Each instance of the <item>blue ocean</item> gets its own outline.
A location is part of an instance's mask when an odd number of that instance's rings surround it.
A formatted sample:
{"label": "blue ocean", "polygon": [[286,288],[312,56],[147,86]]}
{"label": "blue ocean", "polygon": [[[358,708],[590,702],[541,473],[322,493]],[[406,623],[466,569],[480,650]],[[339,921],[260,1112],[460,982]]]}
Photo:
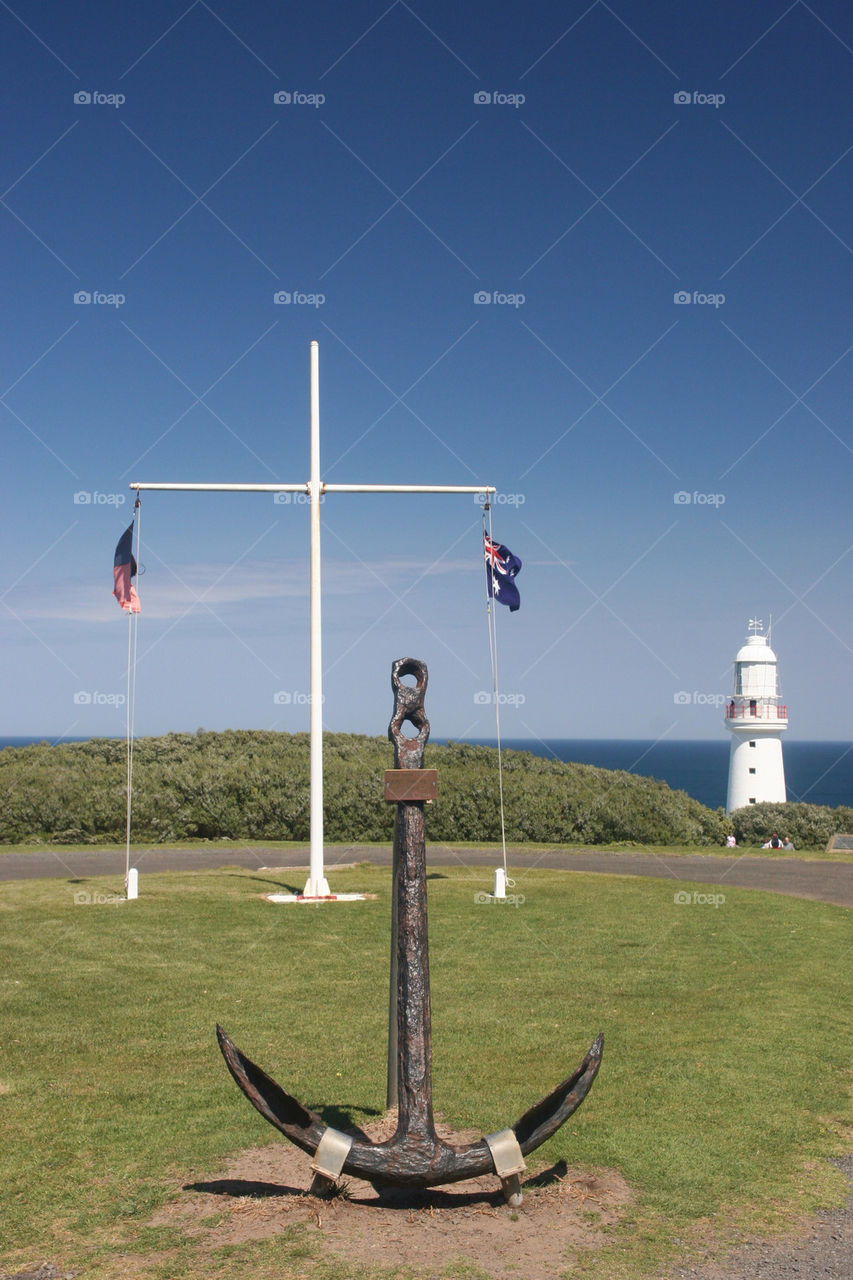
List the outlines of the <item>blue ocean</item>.
{"label": "blue ocean", "polygon": [[[684,791],[711,809],[725,806],[728,774],[729,741],[674,741],[562,739],[537,740],[503,739],[503,749],[528,750],[536,755],[621,770],[662,780],[675,789]],[[783,756],[788,800],[833,806],[853,805],[853,743],[784,741]],[[483,739],[480,744],[494,746],[496,741]]]}
{"label": "blue ocean", "polygon": [[[729,741],[673,741],[561,739],[538,740],[504,739],[503,749],[527,750],[536,755],[626,771],[659,779],[676,789],[684,791],[712,809],[724,806],[726,799],[729,750]],[[784,741],[783,752],[788,800],[833,806],[844,805],[853,806],[853,743]],[[0,747],[23,746],[43,740],[35,737],[0,737]],[[496,746],[494,739],[475,740],[480,745]]]}

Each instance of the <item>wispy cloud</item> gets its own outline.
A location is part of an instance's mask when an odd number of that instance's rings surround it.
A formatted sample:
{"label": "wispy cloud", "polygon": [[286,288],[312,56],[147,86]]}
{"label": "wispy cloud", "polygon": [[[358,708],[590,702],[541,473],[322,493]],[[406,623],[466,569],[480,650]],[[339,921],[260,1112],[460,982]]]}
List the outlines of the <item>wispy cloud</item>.
{"label": "wispy cloud", "polygon": [[[307,564],[275,560],[245,560],[235,569],[230,562],[197,562],[164,567],[142,575],[138,587],[145,618],[168,619],[184,614],[195,599],[184,584],[206,605],[217,610],[290,598],[307,598],[309,589]],[[49,585],[24,585],[9,594],[18,618],[97,624],[116,621],[118,607],[111,595],[108,581],[102,577],[64,581]],[[351,595],[381,592],[381,583],[397,590],[416,576],[472,574],[471,557],[443,561],[426,569],[423,560],[413,556],[388,557],[362,563],[325,559],[323,567],[323,595]]]}

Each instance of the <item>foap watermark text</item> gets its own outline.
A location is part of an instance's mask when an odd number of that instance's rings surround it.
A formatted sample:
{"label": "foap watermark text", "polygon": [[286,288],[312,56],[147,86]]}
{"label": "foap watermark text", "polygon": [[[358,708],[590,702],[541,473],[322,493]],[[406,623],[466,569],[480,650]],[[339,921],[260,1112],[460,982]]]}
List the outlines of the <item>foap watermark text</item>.
{"label": "foap watermark text", "polygon": [[722,293],[707,293],[696,290],[692,291],[680,290],[674,293],[673,300],[676,305],[685,305],[712,306],[716,309],[725,304],[726,300],[726,295]]}
{"label": "foap watermark text", "polygon": [[674,105],[709,105],[717,109],[726,103],[726,96],[722,93],[709,93],[696,90],[692,91],[676,91],[673,96]]}
{"label": "foap watermark text", "polygon": [[317,309],[326,302],[326,296],[322,293],[308,293],[297,290],[289,291],[282,290],[274,292],[274,304],[279,305],[311,306]]}
{"label": "foap watermark text", "polygon": [[518,507],[525,504],[526,498],[523,493],[498,493],[490,495],[479,493],[474,495],[474,499],[475,505],[484,506],[488,503],[492,505],[504,505]]}
{"label": "foap watermark text", "polygon": [[675,905],[695,905],[712,906],[717,909],[726,902],[725,895],[721,893],[707,893],[699,891],[691,891],[682,890],[675,892],[673,899]]}
{"label": "foap watermark text", "polygon": [[[310,494],[302,491],[286,491],[273,494],[273,500],[275,505],[307,505],[311,502]],[[321,494],[318,501],[322,504],[325,500],[325,495]]]}
{"label": "foap watermark text", "polygon": [[126,697],[121,693],[108,693],[96,691],[79,690],[73,696],[73,703],[77,705],[110,706],[119,707],[125,705]]}
{"label": "foap watermark text", "polygon": [[122,493],[104,493],[97,491],[76,491],[73,497],[74,505],[109,505],[117,507],[122,506],[126,500],[126,495]]}
{"label": "foap watermark text", "polygon": [[474,894],[474,903],[477,905],[489,905],[493,904],[520,907],[525,901],[525,895],[521,894],[508,894],[504,897],[495,897],[494,895],[484,892],[478,892]]}
{"label": "foap watermark text", "polygon": [[526,702],[526,696],[521,693],[498,693],[497,695],[492,692],[485,690],[479,690],[473,696],[473,700],[476,705],[493,705],[496,701],[498,705],[521,706]]}
{"label": "foap watermark text", "polygon": [[305,93],[294,89],[294,91],[278,91],[274,93],[273,100],[275,105],[306,105],[318,108],[326,103],[326,96],[322,93]]}
{"label": "foap watermark text", "polygon": [[517,109],[526,102],[526,96],[522,93],[508,93],[500,91],[476,91],[473,96],[474,105],[486,105],[509,106]]}
{"label": "foap watermark text", "polygon": [[75,305],[111,306],[117,308],[123,305],[126,301],[126,296],[121,293],[107,293],[97,290],[92,291],[84,290],[79,290],[74,293],[73,301]]}
{"label": "foap watermark text", "polygon": [[692,691],[680,690],[673,694],[673,701],[675,705],[683,706],[690,705],[701,705],[719,708],[725,705],[727,700],[726,695],[717,693],[706,693],[698,691]]}
{"label": "foap watermark text", "polygon": [[509,306],[517,309],[526,302],[526,296],[522,293],[505,293],[499,290],[480,290],[474,293],[474,305],[486,305]]}
{"label": "foap watermark text", "polygon": [[725,495],[720,493],[704,493],[696,491],[676,491],[673,495],[673,501],[675,505],[690,505],[720,507],[725,503],[726,499]]}
{"label": "foap watermark text", "polygon": [[126,101],[125,95],[120,93],[104,93],[96,90],[92,91],[79,90],[74,93],[73,101],[75,105],[102,105],[111,106],[116,109],[122,106]]}

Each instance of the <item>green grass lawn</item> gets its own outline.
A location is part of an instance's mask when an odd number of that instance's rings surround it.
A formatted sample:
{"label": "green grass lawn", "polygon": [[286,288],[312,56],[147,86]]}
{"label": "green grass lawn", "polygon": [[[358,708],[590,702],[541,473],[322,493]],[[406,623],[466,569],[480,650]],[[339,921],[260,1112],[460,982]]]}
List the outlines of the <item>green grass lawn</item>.
{"label": "green grass lawn", "polygon": [[[520,906],[477,905],[474,894],[490,887],[487,870],[432,871],[429,885],[435,1106],[454,1127],[491,1132],[509,1124],[576,1066],[599,1029],[605,1030],[604,1066],[586,1104],[538,1154],[547,1162],[619,1170],[637,1193],[636,1204],[609,1244],[584,1262],[584,1276],[639,1277],[673,1252],[672,1237],[689,1241],[783,1222],[841,1197],[842,1177],[821,1158],[849,1150],[853,1110],[853,932],[849,910],[724,886],[725,901],[712,905],[718,886],[677,884],[698,900],[678,903],[671,882],[528,871]],[[94,1279],[123,1275],[294,1279],[307,1273],[300,1249],[274,1239],[243,1253],[206,1252],[197,1238],[169,1235],[170,1269],[143,1262],[159,1238],[147,1219],[180,1184],[218,1175],[229,1152],[280,1140],[233,1085],[215,1043],[215,1022],[296,1097],[337,1123],[369,1119],[384,1107],[390,871],[363,865],[336,873],[335,889],[377,893],[376,901],[320,907],[274,907],[257,895],[280,887],[269,873],[234,870],[143,876],[138,902],[96,905],[74,896],[121,894],[120,880],[48,880],[0,884],[0,1267],[13,1271],[46,1258]],[[318,1280],[353,1280],[368,1273],[325,1257],[317,1244],[309,1273]]]}

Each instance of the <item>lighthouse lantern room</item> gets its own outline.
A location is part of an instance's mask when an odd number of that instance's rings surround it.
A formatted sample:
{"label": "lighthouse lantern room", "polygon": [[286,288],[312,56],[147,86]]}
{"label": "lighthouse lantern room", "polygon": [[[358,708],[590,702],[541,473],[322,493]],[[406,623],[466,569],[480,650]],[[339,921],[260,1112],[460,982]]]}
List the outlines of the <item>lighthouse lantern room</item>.
{"label": "lighthouse lantern room", "polygon": [[780,702],[778,693],[777,658],[762,630],[762,621],[753,618],[749,625],[750,635],[735,657],[733,692],[726,705],[725,725],[732,735],[728,777],[727,812],[752,804],[764,802],[786,802],[786,794],[781,735],[787,728],[787,707]]}

